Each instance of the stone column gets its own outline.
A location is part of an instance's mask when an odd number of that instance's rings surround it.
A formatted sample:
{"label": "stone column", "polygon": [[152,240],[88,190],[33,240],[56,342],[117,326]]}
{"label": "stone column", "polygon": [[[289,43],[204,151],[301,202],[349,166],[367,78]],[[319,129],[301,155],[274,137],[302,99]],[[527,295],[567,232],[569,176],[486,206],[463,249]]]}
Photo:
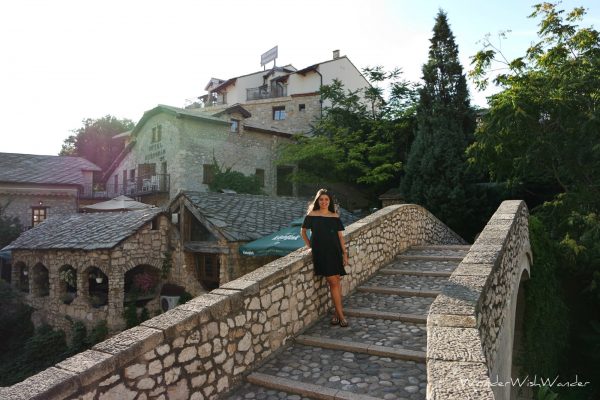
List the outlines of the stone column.
{"label": "stone column", "polygon": [[124,322],[122,316],[124,308],[123,306],[124,296],[124,273],[122,272],[122,268],[111,266],[111,270],[109,271],[108,308],[108,316],[107,323],[110,330],[120,329],[124,329]]}

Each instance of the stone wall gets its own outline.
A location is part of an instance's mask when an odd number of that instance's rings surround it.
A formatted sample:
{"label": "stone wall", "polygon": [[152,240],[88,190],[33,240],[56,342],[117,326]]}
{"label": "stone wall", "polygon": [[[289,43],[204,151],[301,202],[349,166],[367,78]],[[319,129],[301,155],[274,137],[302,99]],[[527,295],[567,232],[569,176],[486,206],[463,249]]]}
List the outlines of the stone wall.
{"label": "stone wall", "polygon": [[18,217],[24,228],[31,228],[32,224],[32,207],[47,207],[47,217],[70,214],[78,212],[78,196],[77,189],[69,188],[64,188],[56,190],[46,190],[41,187],[37,189],[31,189],[27,194],[15,193],[11,193],[11,188],[0,188],[0,205],[7,216],[14,217]]}
{"label": "stone wall", "polygon": [[[17,287],[22,268],[26,267],[29,272],[29,293],[25,297],[25,301],[36,309],[36,320],[47,323],[55,327],[67,330],[71,326],[63,317],[68,316],[82,321],[89,327],[100,320],[107,320],[109,328],[114,331],[123,329],[125,325],[122,317],[125,273],[138,265],[144,264],[152,266],[160,270],[164,253],[168,248],[168,236],[169,222],[166,216],[158,216],[158,229],[152,229],[152,223],[148,223],[137,232],[112,249],[85,250],[77,249],[55,250],[13,250],[12,284]],[[108,278],[108,304],[99,308],[93,308],[90,302],[88,290],[88,275],[91,267],[99,268]],[[59,271],[66,264],[74,268],[77,274],[77,297],[69,304],[64,304],[61,298],[61,289],[62,285]],[[48,294],[42,297],[35,291],[33,283],[36,279],[35,267],[39,262],[49,271]],[[154,305],[158,308],[158,302]]]}
{"label": "stone wall", "polygon": [[524,201],[504,201],[494,214],[462,262],[453,273],[449,281],[430,308],[427,325],[428,342],[427,355],[428,385],[428,399],[506,399],[511,388],[492,385],[492,382],[508,382],[511,377],[513,338],[517,297],[522,279],[529,277],[529,268],[532,261],[528,230],[528,211]]}
{"label": "stone wall", "polygon": [[[284,97],[260,100],[249,101],[242,106],[253,115],[244,121],[254,125],[292,133],[305,133],[309,132],[311,127],[321,115],[321,108],[320,95],[316,92],[306,95],[296,95]],[[285,107],[286,117],[284,120],[273,120],[273,107],[281,107]],[[304,104],[304,110],[300,110],[300,104]]]}
{"label": "stone wall", "polygon": [[[325,280],[314,276],[310,250],[301,249],[266,265],[209,293],[197,297],[189,302],[117,335],[14,386],[0,389],[0,397],[15,399],[174,399],[211,399],[240,382],[243,375],[323,315],[330,305]],[[398,205],[383,209],[347,227],[345,235],[350,257],[349,275],[343,278],[343,293],[347,294],[401,252],[414,245],[437,244],[464,244],[464,241],[423,208],[415,205]]]}

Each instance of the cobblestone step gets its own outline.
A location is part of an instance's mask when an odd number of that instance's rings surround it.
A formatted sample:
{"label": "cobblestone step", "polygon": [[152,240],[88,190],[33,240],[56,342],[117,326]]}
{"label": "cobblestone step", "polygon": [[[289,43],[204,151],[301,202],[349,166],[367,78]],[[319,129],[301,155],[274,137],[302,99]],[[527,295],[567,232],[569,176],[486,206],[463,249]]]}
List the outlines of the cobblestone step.
{"label": "cobblestone step", "polygon": [[[243,383],[238,389],[226,395],[222,400],[284,400],[309,400],[317,398],[324,398],[315,396],[307,397],[307,395],[299,394],[295,394],[298,392],[289,392],[283,391],[286,387],[280,384],[273,388],[266,385],[262,385],[262,378],[269,376],[267,375],[257,373],[249,376],[249,380],[257,382],[256,384],[248,382]],[[284,380],[283,378],[271,377],[271,380]]]}
{"label": "cobblestone step", "polygon": [[397,259],[382,269],[386,270],[390,270],[417,271],[426,272],[424,271],[437,272],[452,272],[460,263],[456,261],[438,261],[416,260],[405,260]]}
{"label": "cobblestone step", "polygon": [[[383,319],[355,316],[351,318],[349,327],[343,328],[339,326],[331,326],[329,322],[330,316],[321,320],[304,332],[306,336],[340,340],[348,342],[362,343],[367,345],[380,346],[384,346],[393,349],[400,349],[416,351],[426,351],[427,339],[426,325],[422,323],[418,324],[416,323],[390,319]],[[350,317],[346,309],[345,311],[348,317]]]}
{"label": "cobblestone step", "polygon": [[366,282],[367,286],[379,286],[389,288],[418,290],[441,291],[443,287],[448,281],[447,277],[418,276],[414,275],[388,274],[381,274],[379,273]]}
{"label": "cobblestone step", "polygon": [[428,271],[410,270],[406,270],[390,268],[387,268],[378,270],[378,274],[391,275],[408,275],[430,277],[443,277],[447,278],[451,276],[453,272],[439,271]]}
{"label": "cobblestone step", "polygon": [[416,247],[412,247],[402,255],[409,256],[426,256],[449,257],[460,257],[464,258],[468,252],[470,246],[420,246]]}
{"label": "cobblestone step", "polygon": [[439,290],[413,289],[403,289],[391,287],[365,285],[357,288],[357,291],[362,292],[375,293],[391,295],[407,296],[418,297],[427,297],[434,298],[442,292]]}
{"label": "cobblestone step", "polygon": [[[368,395],[382,399],[424,399],[426,388],[426,368],[425,363],[394,358],[304,345],[295,343],[285,349],[275,357],[264,364],[257,372],[268,375],[295,381],[302,384],[310,384],[331,389],[349,392],[355,394]],[[305,393],[294,391],[289,388],[278,387],[278,389],[299,394]]]}
{"label": "cobblestone step", "polygon": [[[259,373],[253,373],[248,376],[248,381],[271,388],[278,390],[283,390],[297,394],[296,396],[287,394],[289,397],[275,397],[274,399],[302,399],[307,398],[299,395],[308,396],[313,399],[336,400],[381,400],[378,398],[363,394],[358,394],[342,390],[325,387],[304,382],[300,382],[290,379]],[[287,393],[281,391],[277,393]]]}
{"label": "cobblestone step", "polygon": [[377,319],[383,319],[395,321],[400,321],[404,322],[413,323],[425,324],[427,321],[427,314],[406,314],[391,312],[379,311],[362,308],[344,308],[345,315],[352,317],[359,317]]}
{"label": "cobblestone step", "polygon": [[422,246],[413,246],[408,250],[454,250],[458,251],[459,250],[466,251],[470,250],[471,246],[472,245],[426,245]]}
{"label": "cobblestone step", "polygon": [[348,341],[308,335],[300,335],[295,339],[296,343],[308,346],[314,346],[328,349],[341,350],[348,352],[368,354],[383,357],[387,357],[405,360],[410,360],[420,362],[425,362],[426,356],[425,351],[404,349],[358,342]]}
{"label": "cobblestone step", "polygon": [[386,310],[388,312],[423,315],[426,315],[434,298],[428,297],[397,295],[384,294],[370,291],[365,291],[361,292],[356,292],[344,299],[344,307],[350,308],[367,309],[374,311]]}
{"label": "cobblestone step", "polygon": [[457,255],[448,256],[436,255],[429,255],[411,254],[405,253],[396,257],[397,260],[403,260],[426,261],[450,261],[461,262],[464,258],[463,254],[459,256]]}

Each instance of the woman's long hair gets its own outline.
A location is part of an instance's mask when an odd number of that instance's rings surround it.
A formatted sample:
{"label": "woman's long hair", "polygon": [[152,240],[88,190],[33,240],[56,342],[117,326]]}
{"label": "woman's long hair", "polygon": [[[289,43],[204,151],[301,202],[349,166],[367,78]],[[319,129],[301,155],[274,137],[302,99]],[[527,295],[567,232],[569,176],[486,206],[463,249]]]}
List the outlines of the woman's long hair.
{"label": "woman's long hair", "polygon": [[320,208],[318,200],[321,195],[325,195],[329,198],[330,202],[329,203],[328,210],[333,213],[337,213],[337,208],[335,204],[334,203],[334,199],[332,194],[326,189],[319,189],[316,194],[313,201],[309,204],[307,211],[307,214],[315,210],[319,210]]}

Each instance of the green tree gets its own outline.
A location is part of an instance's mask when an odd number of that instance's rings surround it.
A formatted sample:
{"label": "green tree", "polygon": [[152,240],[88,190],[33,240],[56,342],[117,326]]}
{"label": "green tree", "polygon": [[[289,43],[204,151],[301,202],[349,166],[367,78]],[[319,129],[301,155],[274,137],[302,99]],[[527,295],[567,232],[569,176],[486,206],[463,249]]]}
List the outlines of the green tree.
{"label": "green tree", "polygon": [[213,178],[209,185],[209,190],[216,192],[225,189],[233,190],[238,193],[253,194],[263,194],[261,183],[257,175],[246,176],[240,172],[236,171],[232,171],[233,166],[227,167],[218,164],[215,156],[213,154],[213,161],[212,168]]}
{"label": "green tree", "polygon": [[[591,27],[578,27],[585,13],[584,8],[576,8],[567,13],[550,2],[535,5],[531,18],[540,18],[538,34],[539,40],[530,47],[524,56],[508,61],[488,38],[483,49],[473,58],[473,78],[482,88],[492,81],[503,90],[491,97],[489,112],[484,115],[475,135],[476,140],[468,151],[472,163],[488,171],[492,179],[538,194],[551,188],[553,197],[532,211],[547,228],[554,245],[559,249],[559,267],[555,272],[564,289],[569,313],[570,338],[569,349],[562,354],[561,377],[578,375],[595,384],[585,398],[597,398],[600,388],[596,382],[600,382],[600,353],[592,350],[600,348],[600,110],[600,33]],[[554,341],[556,332],[548,329],[538,340]],[[504,63],[504,71],[492,79],[491,69],[497,69],[497,63]],[[532,309],[544,310],[544,299],[540,296]],[[531,357],[547,357],[534,353],[542,347],[531,346]],[[544,259],[545,254],[534,254],[534,258]]]}
{"label": "green tree", "polygon": [[133,129],[134,123],[128,119],[119,119],[111,115],[107,115],[98,119],[93,119],[87,118],[82,121],[83,126],[72,131],[74,134],[65,139],[59,155],[76,156],[82,157],[94,163],[104,170],[109,167],[118,154],[124,149],[124,139],[113,139],[113,136],[124,132]]}
{"label": "green tree", "polygon": [[323,110],[323,116],[316,122],[310,135],[298,135],[295,143],[286,147],[278,161],[282,164],[297,164],[299,168],[293,179],[298,182],[326,185],[339,182],[358,186],[373,199],[382,192],[398,185],[402,165],[406,158],[406,153],[412,138],[416,92],[415,85],[401,78],[400,70],[386,72],[380,67],[364,68],[364,73],[372,85],[364,89],[352,91],[346,89],[340,81],[336,80],[330,85],[324,85],[321,89],[321,98],[331,104]]}
{"label": "green tree", "polygon": [[5,215],[5,210],[9,203],[4,205],[5,206],[0,205],[0,249],[1,249],[9,244],[17,238],[23,230],[23,227],[18,217],[12,217]]}
{"label": "green tree", "polygon": [[474,130],[474,113],[470,105],[465,75],[458,59],[458,48],[448,23],[447,15],[441,9],[437,15],[430,44],[428,61],[422,68],[424,84],[419,93],[419,101],[417,109],[417,128],[414,142],[410,150],[406,171],[401,187],[408,200],[422,205],[451,227],[461,233],[470,219],[469,214],[467,187],[466,158],[464,153]]}

